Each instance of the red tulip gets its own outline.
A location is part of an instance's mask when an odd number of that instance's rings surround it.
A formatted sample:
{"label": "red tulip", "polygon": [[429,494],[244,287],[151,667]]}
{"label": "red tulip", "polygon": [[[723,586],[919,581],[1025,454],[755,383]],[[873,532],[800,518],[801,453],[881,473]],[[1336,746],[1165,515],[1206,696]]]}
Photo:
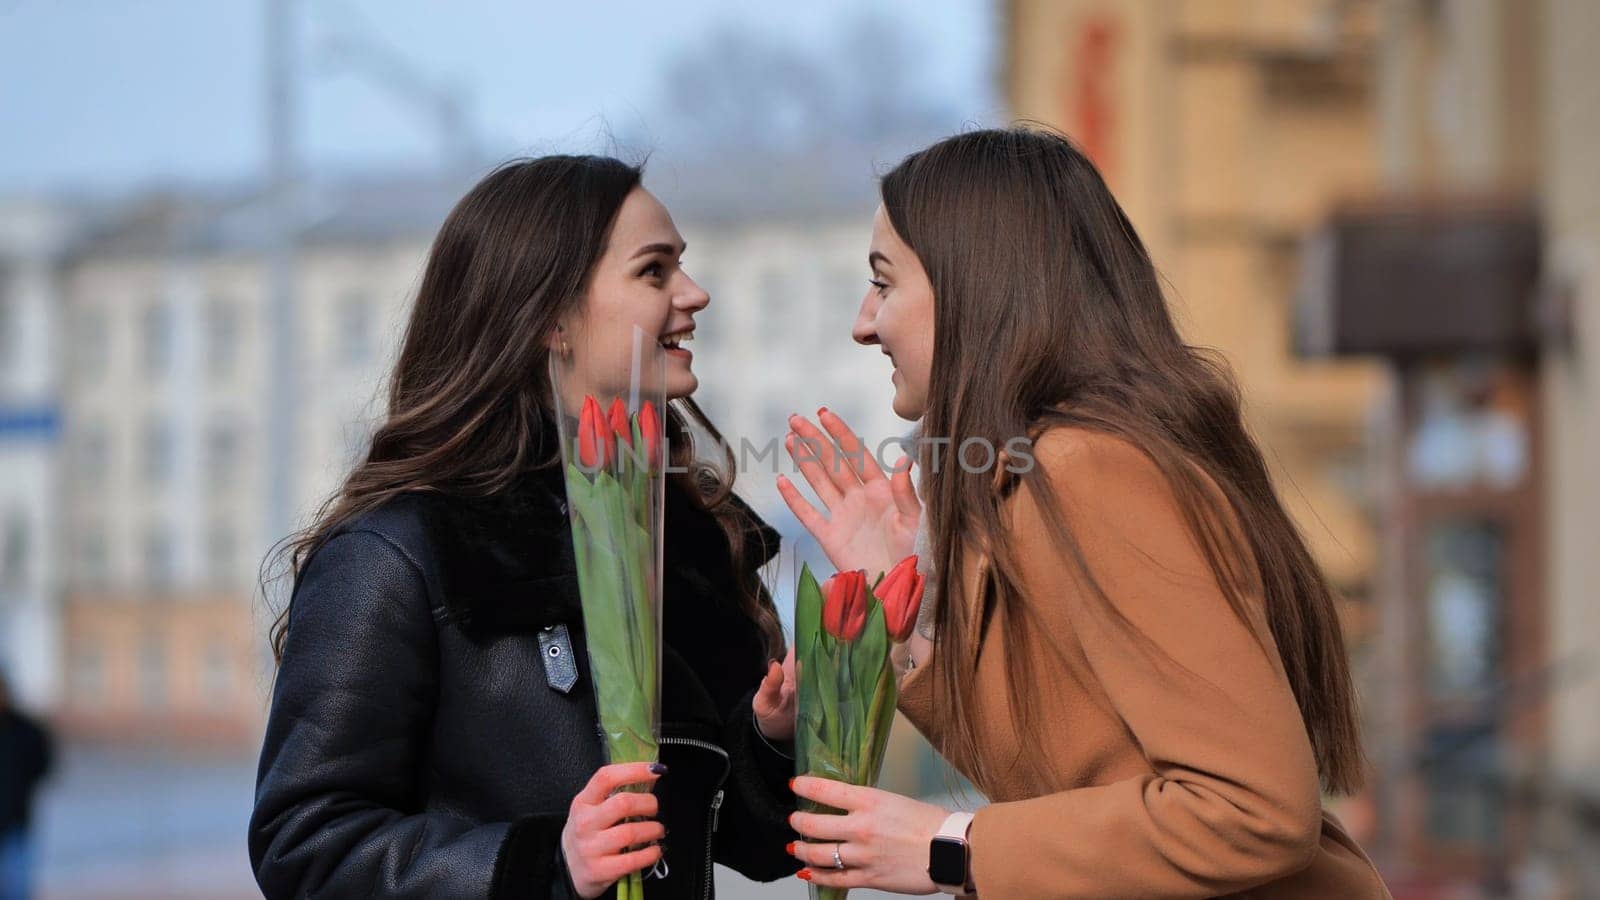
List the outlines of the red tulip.
{"label": "red tulip", "polygon": [[864,570],[836,573],[823,585],[824,601],[822,613],[822,622],[827,632],[839,640],[849,642],[859,637],[865,626],[869,605],[866,584],[866,576]]}
{"label": "red tulip", "polygon": [[641,435],[645,445],[647,462],[651,468],[660,467],[662,460],[662,434],[661,423],[652,402],[645,400],[642,405],[638,418]]}
{"label": "red tulip", "polygon": [[632,428],[625,404],[620,397],[613,400],[608,413],[610,427],[619,442],[619,448],[632,445]]}
{"label": "red tulip", "polygon": [[884,605],[887,627],[891,638],[896,642],[904,641],[909,637],[915,625],[925,584],[925,577],[917,572],[918,557],[914,554],[902,560],[883,578],[874,593]]}
{"label": "red tulip", "polygon": [[582,468],[591,471],[596,471],[608,465],[612,457],[611,432],[596,400],[591,396],[586,396],[581,411],[579,427],[579,455]]}

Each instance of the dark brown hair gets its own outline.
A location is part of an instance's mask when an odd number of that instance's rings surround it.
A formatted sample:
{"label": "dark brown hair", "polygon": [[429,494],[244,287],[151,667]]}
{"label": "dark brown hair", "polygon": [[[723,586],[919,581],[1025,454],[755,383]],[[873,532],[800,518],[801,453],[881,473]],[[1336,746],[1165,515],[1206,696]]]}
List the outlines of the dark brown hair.
{"label": "dark brown hair", "polygon": [[[320,508],[311,525],[281,542],[265,569],[286,558],[290,572],[297,578],[312,554],[340,525],[404,493],[424,491],[486,497],[505,490],[525,471],[557,465],[554,410],[548,372],[549,340],[559,319],[580,305],[623,201],[641,182],[641,168],[604,156],[550,156],[507,162],[485,177],[455,205],[435,237],[389,385],[386,415],[365,456]],[[678,491],[714,515],[728,539],[742,608],[762,630],[769,654],[783,656],[783,637],[775,608],[753,572],[745,576],[744,546],[751,524],[730,497],[735,463],[725,441],[691,398],[671,402],[665,422]],[[689,424],[701,427],[723,451],[720,468],[697,458]],[[274,657],[281,660],[289,613],[286,603],[271,628]]]}
{"label": "dark brown hair", "polygon": [[[1328,791],[1344,793],[1359,787],[1363,766],[1354,694],[1332,589],[1273,489],[1263,457],[1242,421],[1240,395],[1227,366],[1215,352],[1185,344],[1173,323],[1154,267],[1137,233],[1090,161],[1063,136],[1033,127],[977,131],[955,136],[909,156],[882,179],[881,196],[889,222],[920,259],[935,297],[934,356],[923,433],[961,440],[981,436],[997,447],[1014,437],[1066,424],[1123,438],[1153,460],[1174,493],[1199,547],[1235,614],[1245,619],[1249,594],[1259,594]],[[944,591],[936,612],[938,657],[970,661],[962,603],[954,602],[963,582],[961,542],[986,541],[993,559],[983,602],[1003,610],[1008,645],[1036,648],[1014,558],[989,477],[965,477],[957,465],[934,472],[924,465],[924,499]],[[947,665],[934,687],[953,720],[954,756],[978,763],[973,681],[960,665]],[[1050,523],[1061,553],[1076,565],[1100,603],[1110,607],[1056,501],[1044,466],[1034,466],[1020,481]],[[1022,746],[1038,746],[1039,730],[1023,689],[1008,691]],[[1033,652],[1010,653],[1006,671],[1015,686],[1030,682]],[[997,773],[979,771],[978,782]]]}

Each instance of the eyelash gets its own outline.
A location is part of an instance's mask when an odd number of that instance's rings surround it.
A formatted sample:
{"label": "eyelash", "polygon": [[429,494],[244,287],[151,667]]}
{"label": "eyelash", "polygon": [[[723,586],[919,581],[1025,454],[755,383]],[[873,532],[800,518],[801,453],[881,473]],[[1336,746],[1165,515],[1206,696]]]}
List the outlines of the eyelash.
{"label": "eyelash", "polygon": [[642,269],[640,274],[644,277],[659,277],[664,273],[664,268],[660,262],[652,262]]}
{"label": "eyelash", "polygon": [[880,294],[886,292],[889,286],[887,282],[875,279],[869,279],[869,284],[876,288]]}

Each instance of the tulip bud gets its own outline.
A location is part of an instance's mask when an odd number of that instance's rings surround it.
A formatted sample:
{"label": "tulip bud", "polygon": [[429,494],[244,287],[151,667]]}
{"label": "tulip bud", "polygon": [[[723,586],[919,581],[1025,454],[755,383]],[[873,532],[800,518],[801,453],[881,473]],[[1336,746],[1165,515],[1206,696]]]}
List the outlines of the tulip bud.
{"label": "tulip bud", "polygon": [[632,429],[626,407],[623,401],[620,397],[613,400],[608,413],[610,427],[619,443],[619,450],[623,447],[630,446],[632,442]]}
{"label": "tulip bud", "polygon": [[925,583],[925,577],[917,572],[918,557],[914,554],[902,560],[883,578],[874,593],[884,606],[887,627],[892,640],[899,642],[905,641],[911,634],[917,618]]}
{"label": "tulip bud", "polygon": [[652,469],[659,468],[662,463],[662,449],[663,437],[661,423],[652,402],[645,400],[642,405],[638,418],[641,435],[645,445],[647,462]]}
{"label": "tulip bud", "polygon": [[590,471],[597,471],[609,464],[611,457],[611,439],[610,430],[602,414],[597,401],[591,396],[586,396],[581,410],[579,426],[579,456],[582,467]]}
{"label": "tulip bud", "polygon": [[869,605],[864,570],[836,573],[823,585],[824,597],[822,619],[824,627],[829,634],[841,641],[850,642],[859,637],[865,626]]}

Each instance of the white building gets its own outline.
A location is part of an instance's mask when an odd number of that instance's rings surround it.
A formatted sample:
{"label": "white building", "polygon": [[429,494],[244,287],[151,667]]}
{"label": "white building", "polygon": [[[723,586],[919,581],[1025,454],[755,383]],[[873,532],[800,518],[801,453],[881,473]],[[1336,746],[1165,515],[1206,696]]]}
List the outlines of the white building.
{"label": "white building", "polygon": [[57,607],[59,572],[57,502],[60,419],[56,357],[59,280],[56,276],[57,260],[78,211],[61,204],[17,200],[0,205],[0,661],[22,706],[52,705],[58,698],[59,634]]}
{"label": "white building", "polygon": [[[271,619],[258,586],[259,565],[279,534],[267,533],[269,364],[264,254],[268,210],[256,195],[215,191],[146,197],[80,240],[60,270],[66,353],[61,362],[63,451],[58,456],[65,564],[59,577],[65,677],[62,719],[80,732],[201,740],[252,741],[265,711],[271,671],[264,638]],[[906,430],[890,411],[889,364],[876,352],[850,343],[849,327],[867,287],[866,256],[873,202],[869,173],[850,173],[850,190],[792,190],[770,183],[752,200],[725,191],[731,180],[647,175],[646,184],[664,197],[690,244],[685,266],[713,293],[694,344],[703,405],[735,447],[780,448],[787,415],[829,405],[875,441]],[[471,179],[389,179],[316,186],[303,205],[294,276],[297,403],[293,431],[292,499],[301,522],[336,488],[383,411],[383,387],[435,230]],[[788,462],[779,448],[761,459],[748,454],[739,489],[792,538],[801,535],[773,489],[773,464]]]}

